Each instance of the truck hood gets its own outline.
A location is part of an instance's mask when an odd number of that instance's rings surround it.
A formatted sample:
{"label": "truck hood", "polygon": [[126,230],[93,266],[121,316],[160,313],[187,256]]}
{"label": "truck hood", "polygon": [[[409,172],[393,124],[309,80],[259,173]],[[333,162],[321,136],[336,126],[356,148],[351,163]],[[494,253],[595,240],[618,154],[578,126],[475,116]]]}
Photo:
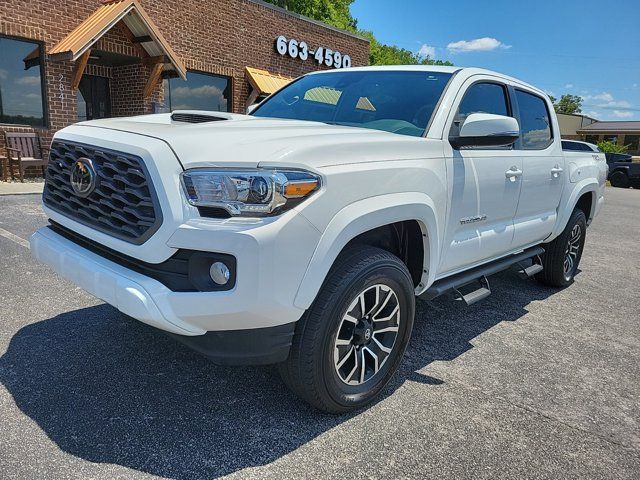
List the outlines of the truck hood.
{"label": "truck hood", "polygon": [[83,134],[91,136],[89,129],[105,129],[122,131],[159,139],[167,143],[172,149],[185,169],[207,166],[241,167],[274,166],[321,168],[325,166],[381,160],[420,158],[425,158],[425,139],[369,129],[330,125],[318,122],[265,118],[219,112],[183,111],[172,113],[184,115],[193,120],[207,116],[213,120],[199,123],[172,120],[172,114],[160,114],[123,118],[104,119],[78,123],[71,127],[76,131],[87,129]]}

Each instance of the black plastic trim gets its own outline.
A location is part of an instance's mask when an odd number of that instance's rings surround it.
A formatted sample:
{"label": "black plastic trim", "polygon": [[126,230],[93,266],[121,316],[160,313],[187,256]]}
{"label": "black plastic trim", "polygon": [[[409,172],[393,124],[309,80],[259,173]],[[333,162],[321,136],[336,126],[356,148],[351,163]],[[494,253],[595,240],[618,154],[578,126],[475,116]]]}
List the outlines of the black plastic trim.
{"label": "black plastic trim", "polygon": [[499,135],[477,136],[453,136],[448,138],[449,142],[454,149],[458,150],[465,147],[501,147],[513,145],[518,139],[520,135]]}
{"label": "black plastic trim", "polygon": [[200,336],[185,336],[167,332],[168,335],[208,358],[217,364],[230,366],[253,365],[267,365],[282,362],[288,357],[294,333],[296,322],[277,326],[243,330],[212,331]]}
{"label": "black plastic trim", "polygon": [[[233,289],[236,283],[236,258],[232,255],[219,253],[205,252],[181,249],[168,259],[158,264],[149,263],[123,254],[85,237],[65,227],[50,220],[49,229],[78,245],[106,259],[133,271],[154,279],[158,281],[174,292],[200,292],[227,291]],[[231,275],[228,283],[222,286],[215,284],[208,274],[210,265],[216,261],[222,261],[229,267]]]}

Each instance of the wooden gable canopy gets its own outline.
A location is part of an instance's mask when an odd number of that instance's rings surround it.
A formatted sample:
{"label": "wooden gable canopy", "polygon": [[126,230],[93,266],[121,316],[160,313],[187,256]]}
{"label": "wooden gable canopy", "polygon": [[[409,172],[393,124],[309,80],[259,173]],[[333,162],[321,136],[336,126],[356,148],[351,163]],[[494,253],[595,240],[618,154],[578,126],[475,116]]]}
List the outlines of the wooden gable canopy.
{"label": "wooden gable canopy", "polygon": [[[176,54],[137,0],[108,0],[48,52],[50,60],[68,60],[86,62],[91,48],[101,37],[118,23],[122,21],[131,32],[133,41],[139,44],[152,59],[159,59],[155,64],[162,65],[162,70],[173,71],[182,78],[186,80],[186,68],[183,62]],[[156,66],[155,73],[160,69]]]}

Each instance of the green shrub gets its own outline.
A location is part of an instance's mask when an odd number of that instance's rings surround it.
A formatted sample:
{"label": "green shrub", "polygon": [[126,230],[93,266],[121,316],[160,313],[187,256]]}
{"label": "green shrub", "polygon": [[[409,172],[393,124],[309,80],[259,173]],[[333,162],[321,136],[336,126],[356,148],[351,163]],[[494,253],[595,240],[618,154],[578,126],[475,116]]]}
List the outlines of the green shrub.
{"label": "green shrub", "polygon": [[618,145],[616,142],[608,141],[603,141],[598,143],[597,145],[600,150],[605,153],[627,153],[628,149],[629,149],[630,145]]}

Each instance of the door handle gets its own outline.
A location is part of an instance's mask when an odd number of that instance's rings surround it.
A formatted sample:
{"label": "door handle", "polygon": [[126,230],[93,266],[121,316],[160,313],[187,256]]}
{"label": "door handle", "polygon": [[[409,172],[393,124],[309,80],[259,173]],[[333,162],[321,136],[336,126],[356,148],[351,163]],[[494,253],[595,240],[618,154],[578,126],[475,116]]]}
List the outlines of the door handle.
{"label": "door handle", "polygon": [[521,170],[514,166],[513,165],[510,169],[505,172],[505,176],[512,182],[515,182],[518,177],[522,176],[523,172]]}
{"label": "door handle", "polygon": [[563,168],[559,167],[559,165],[555,165],[551,170],[551,173],[554,178],[556,178],[560,175],[559,174],[563,172]]}

